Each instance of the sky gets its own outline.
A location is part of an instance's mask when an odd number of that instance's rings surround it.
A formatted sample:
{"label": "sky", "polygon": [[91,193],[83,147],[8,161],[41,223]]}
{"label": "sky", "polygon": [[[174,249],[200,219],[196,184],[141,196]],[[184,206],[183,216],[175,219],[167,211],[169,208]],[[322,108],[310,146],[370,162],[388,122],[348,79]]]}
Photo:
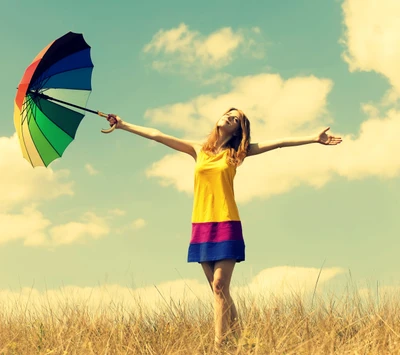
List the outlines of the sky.
{"label": "sky", "polygon": [[284,281],[300,283],[303,290],[312,290],[321,268],[320,284],[340,286],[351,280],[363,286],[378,284],[388,288],[397,287],[400,267],[398,231],[400,227],[399,211],[400,185],[399,135],[400,129],[400,4],[397,0],[291,1],[244,1],[230,0],[193,2],[181,1],[51,1],[3,0],[0,14],[1,52],[0,62],[2,122],[0,129],[0,294],[18,294],[24,290],[60,292],[67,287],[83,292],[109,286],[117,290],[154,293],[154,285],[179,297],[188,285],[199,294],[206,293],[206,280],[199,265],[186,263],[191,227],[193,175],[194,162],[191,157],[127,132],[100,133],[109,126],[104,119],[92,114],[85,115],[75,138],[62,157],[45,168],[33,168],[22,157],[13,122],[14,100],[18,84],[26,68],[40,51],[51,42],[69,31],[81,33],[90,46],[94,68],[88,108],[118,115],[127,122],[159,129],[165,133],[193,140],[203,140],[224,111],[231,106],[241,108],[251,120],[252,142],[318,134],[325,126],[344,139],[341,145],[333,147],[314,145],[281,149],[247,159],[237,172],[235,188],[246,244],[246,261],[236,266],[232,282],[235,288],[278,290]]}

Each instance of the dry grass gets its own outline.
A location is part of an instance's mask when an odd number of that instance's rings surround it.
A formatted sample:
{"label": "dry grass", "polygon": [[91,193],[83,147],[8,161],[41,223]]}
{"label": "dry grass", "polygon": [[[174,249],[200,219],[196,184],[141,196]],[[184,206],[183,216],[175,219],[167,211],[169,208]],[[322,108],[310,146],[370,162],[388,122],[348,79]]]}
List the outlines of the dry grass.
{"label": "dry grass", "polygon": [[[25,305],[15,303],[12,308],[0,308],[0,354],[153,354],[157,355],[168,354],[214,354],[213,343],[213,315],[211,306],[199,303],[197,307],[190,307],[186,305],[169,305],[155,312],[145,311],[138,306],[135,311],[128,311],[121,305],[110,305],[94,312],[85,306],[60,303],[56,309],[44,304],[39,308],[31,309]],[[242,296],[237,301],[243,329],[242,336],[238,341],[232,342],[220,353],[227,354],[400,354],[400,322],[399,303],[391,299],[380,301],[379,305],[375,302],[362,300],[357,296],[347,296],[339,300],[332,297],[328,300],[311,302],[299,297],[271,298],[260,303]]]}

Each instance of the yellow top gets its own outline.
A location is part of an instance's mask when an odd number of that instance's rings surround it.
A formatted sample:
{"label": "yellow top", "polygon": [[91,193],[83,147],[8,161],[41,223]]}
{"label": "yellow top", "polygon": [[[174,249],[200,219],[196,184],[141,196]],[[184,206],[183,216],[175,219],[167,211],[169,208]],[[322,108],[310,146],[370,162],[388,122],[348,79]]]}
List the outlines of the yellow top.
{"label": "yellow top", "polygon": [[226,158],[228,150],[225,150],[213,156],[209,155],[201,150],[198,155],[195,168],[194,191],[194,200],[192,218],[192,223],[213,222],[236,221],[240,221],[238,210],[234,197],[233,180],[236,174],[236,167],[228,164]]}

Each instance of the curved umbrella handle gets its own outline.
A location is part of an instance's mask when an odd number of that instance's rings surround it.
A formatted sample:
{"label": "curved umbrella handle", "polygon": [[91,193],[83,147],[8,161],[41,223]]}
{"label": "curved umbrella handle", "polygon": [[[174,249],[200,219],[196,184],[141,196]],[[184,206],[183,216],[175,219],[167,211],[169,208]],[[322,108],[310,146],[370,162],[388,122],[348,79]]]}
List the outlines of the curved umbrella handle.
{"label": "curved umbrella handle", "polygon": [[[116,124],[112,125],[109,129],[101,129],[101,132],[104,133],[110,133],[115,130],[116,126]],[[107,118],[108,116],[108,115],[103,113],[99,111],[97,111],[97,114],[102,117]]]}
{"label": "curved umbrella handle", "polygon": [[112,125],[109,129],[101,129],[101,132],[104,133],[110,133],[115,130],[116,126],[116,124]]}

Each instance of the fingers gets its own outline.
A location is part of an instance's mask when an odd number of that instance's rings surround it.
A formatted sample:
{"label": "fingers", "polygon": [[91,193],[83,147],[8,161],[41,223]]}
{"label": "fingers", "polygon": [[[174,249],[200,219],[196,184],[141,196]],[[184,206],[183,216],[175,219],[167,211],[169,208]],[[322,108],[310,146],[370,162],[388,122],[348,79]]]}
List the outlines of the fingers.
{"label": "fingers", "polygon": [[108,114],[107,117],[107,119],[110,124],[110,126],[117,124],[118,124],[118,116],[114,114]]}
{"label": "fingers", "polygon": [[324,133],[326,133],[330,128],[331,127],[327,127],[323,132]]}
{"label": "fingers", "polygon": [[336,145],[342,142],[342,138],[341,137],[337,137],[329,136],[327,141],[326,144],[329,145]]}

